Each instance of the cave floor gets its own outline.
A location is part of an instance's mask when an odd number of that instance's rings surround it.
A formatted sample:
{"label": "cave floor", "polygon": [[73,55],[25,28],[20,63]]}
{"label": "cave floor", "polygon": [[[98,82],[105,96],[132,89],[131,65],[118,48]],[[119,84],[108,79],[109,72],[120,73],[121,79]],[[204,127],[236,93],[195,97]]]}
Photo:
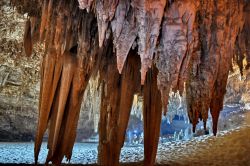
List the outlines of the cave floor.
{"label": "cave floor", "polygon": [[165,152],[159,149],[158,156],[158,163],[164,165],[164,164],[169,165],[205,165],[209,166],[213,165],[224,166],[241,165],[250,166],[250,126],[243,126],[239,128],[231,131],[227,133],[223,133],[219,134],[216,138],[214,137],[209,137],[205,139],[198,141],[192,141],[182,145],[178,148],[174,148],[177,150],[169,151]]}
{"label": "cave floor", "polygon": [[248,166],[250,165],[250,113],[246,114],[246,119],[242,126],[235,129],[218,133],[217,137],[211,136],[205,136],[198,138],[192,140],[185,143],[181,143],[172,149],[168,149],[165,153],[162,148],[158,150],[157,162],[160,164],[175,165],[205,165],[209,166],[214,165],[223,166],[227,165],[228,166],[237,166],[241,165]]}
{"label": "cave floor", "polygon": [[[157,166],[164,165],[187,165],[191,166],[196,165],[205,165],[209,166],[213,165],[224,166],[224,165],[231,166],[237,166],[241,165],[246,166],[250,165],[250,115],[248,112],[245,124],[237,128],[230,130],[219,132],[216,137],[212,136],[206,136],[196,137],[188,141],[184,141],[161,144],[158,149],[157,158]],[[134,155],[138,156],[139,160],[142,160],[142,149],[136,150],[130,153],[125,152],[125,158],[122,162],[129,162]],[[123,163],[120,165],[128,166],[143,165],[142,162],[136,163]],[[16,165],[33,165],[31,164],[13,164]],[[79,166],[82,164],[70,164],[75,166]],[[90,164],[87,166],[93,166],[96,164]],[[12,164],[3,164],[6,165],[14,165]]]}

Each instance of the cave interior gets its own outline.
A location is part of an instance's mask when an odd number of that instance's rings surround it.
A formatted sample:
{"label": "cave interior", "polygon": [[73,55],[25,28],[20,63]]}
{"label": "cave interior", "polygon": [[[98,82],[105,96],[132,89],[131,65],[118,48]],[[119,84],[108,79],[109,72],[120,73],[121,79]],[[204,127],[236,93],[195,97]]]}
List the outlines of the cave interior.
{"label": "cave interior", "polygon": [[[34,44],[39,42],[45,45],[42,61],[41,72],[41,82],[39,104],[39,116],[35,144],[35,158],[36,164],[45,131],[49,130],[48,145],[49,152],[47,156],[46,163],[60,164],[64,156],[70,161],[76,136],[76,131],[79,114],[84,92],[91,77],[97,77],[101,94],[101,99],[99,129],[98,164],[108,166],[119,165],[119,156],[124,143],[125,133],[128,123],[134,95],[140,95],[143,99],[144,151],[144,165],[154,165],[156,156],[160,130],[161,118],[167,111],[168,101],[170,92],[186,93],[187,109],[190,122],[193,126],[193,133],[199,121],[203,121],[205,131],[209,110],[212,116],[213,128],[213,134],[216,135],[219,114],[223,107],[223,99],[226,92],[226,88],[229,71],[232,70],[232,63],[236,63],[242,72],[250,67],[250,1],[244,0],[104,0],[11,0],[12,4],[17,8],[19,13],[28,13],[23,41],[26,56],[31,56]],[[243,65],[244,58],[248,64]]]}

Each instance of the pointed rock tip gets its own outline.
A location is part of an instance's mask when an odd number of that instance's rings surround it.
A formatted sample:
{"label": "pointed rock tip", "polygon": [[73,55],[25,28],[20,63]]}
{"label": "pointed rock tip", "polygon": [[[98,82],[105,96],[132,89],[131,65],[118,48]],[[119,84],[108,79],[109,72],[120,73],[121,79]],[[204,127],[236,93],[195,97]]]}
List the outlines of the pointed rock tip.
{"label": "pointed rock tip", "polygon": [[117,68],[120,75],[122,72],[123,66],[117,64]]}
{"label": "pointed rock tip", "polygon": [[126,58],[125,58],[122,56],[117,56],[117,68],[119,72],[120,75],[122,72],[122,71]]}
{"label": "pointed rock tip", "polygon": [[164,116],[166,116],[168,109],[168,96],[164,95],[163,91],[161,91],[161,95],[162,101],[163,112]]}
{"label": "pointed rock tip", "polygon": [[99,36],[99,46],[100,48],[104,45],[103,44],[105,37],[108,24],[109,23],[103,22],[101,22],[101,27],[98,26]]}
{"label": "pointed rock tip", "polygon": [[142,69],[141,74],[141,85],[144,85],[146,77],[146,72],[148,71],[143,71]]}

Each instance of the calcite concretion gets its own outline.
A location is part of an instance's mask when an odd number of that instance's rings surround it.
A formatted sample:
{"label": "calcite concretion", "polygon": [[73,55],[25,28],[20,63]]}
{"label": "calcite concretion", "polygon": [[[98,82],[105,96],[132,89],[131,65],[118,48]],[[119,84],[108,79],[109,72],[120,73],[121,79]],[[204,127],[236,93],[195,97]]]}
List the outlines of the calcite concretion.
{"label": "calcite concretion", "polygon": [[237,35],[242,28],[244,22],[243,19],[243,1],[216,1],[216,3],[208,1],[210,3],[202,3],[201,6],[202,9],[198,16],[200,23],[198,30],[199,36],[199,40],[193,53],[192,61],[190,71],[189,79],[187,83],[187,97],[188,111],[190,120],[193,124],[193,129],[194,131],[199,118],[204,121],[204,127],[206,130],[206,121],[208,117],[208,111],[210,108],[213,120],[213,126],[214,134],[216,134],[219,112],[223,106],[223,98],[226,91],[226,86],[228,74],[234,50],[234,45]]}
{"label": "calcite concretion", "polygon": [[98,24],[99,42],[99,46],[102,47],[104,39],[105,39],[106,31],[108,27],[109,21],[111,21],[115,13],[117,5],[118,5],[118,0],[98,0],[96,1],[97,19]]}
{"label": "calcite concretion", "polygon": [[112,27],[113,36],[114,40],[113,39],[114,46],[116,50],[117,62],[117,67],[120,74],[122,73],[122,70],[128,54],[136,38],[138,31],[138,27],[136,26],[135,17],[135,12],[133,8],[130,5],[129,1],[120,1],[117,7],[116,11],[115,16],[111,23]]}
{"label": "calcite concretion", "polygon": [[246,59],[247,65],[246,63],[245,69],[249,69],[250,67],[250,40],[249,42],[250,36],[250,3],[248,3],[244,8],[244,25],[242,30],[240,34],[238,34],[238,38],[237,36],[235,47],[236,47],[234,57],[234,59],[240,68],[241,73],[243,76],[243,72],[244,68],[243,63],[244,59]]}
{"label": "calcite concretion", "polygon": [[[100,115],[99,129],[99,133],[98,160],[99,165],[119,165],[119,160],[121,149],[123,145],[125,139],[125,135],[128,123],[133,101],[133,97],[135,93],[139,91],[140,85],[140,73],[139,71],[140,65],[137,64],[139,58],[134,51],[131,51],[128,56],[128,59],[125,65],[121,75],[120,75],[116,69],[115,56],[103,59],[103,62],[107,59],[109,67],[103,69],[103,70],[100,74],[103,79],[102,84],[102,97]],[[103,63],[103,68],[108,64],[107,63]]]}
{"label": "calcite concretion", "polygon": [[93,2],[93,0],[78,0],[79,4],[79,8],[82,9],[86,9],[89,13],[92,4]]}
{"label": "calcite concretion", "polygon": [[166,0],[133,0],[131,5],[135,8],[135,13],[137,24],[138,28],[139,26],[138,35],[139,39],[138,44],[138,54],[140,55],[141,59],[141,84],[144,84],[145,79],[147,70],[151,67],[152,63],[153,55],[155,51],[156,44],[160,31],[160,27],[165,7],[166,3]]}
{"label": "calcite concretion", "polygon": [[162,96],[163,106],[166,113],[168,102],[168,95],[172,87],[173,92],[174,91],[178,90],[182,92],[183,90],[183,85],[185,77],[184,73],[181,71],[185,71],[188,67],[190,56],[189,51],[192,52],[190,45],[193,41],[192,31],[193,31],[194,24],[197,8],[195,1],[176,1],[171,5],[169,10],[166,11],[164,17],[162,25],[162,36],[160,42],[160,50],[157,56],[156,63],[158,70],[159,68],[158,81],[158,88],[160,89]]}

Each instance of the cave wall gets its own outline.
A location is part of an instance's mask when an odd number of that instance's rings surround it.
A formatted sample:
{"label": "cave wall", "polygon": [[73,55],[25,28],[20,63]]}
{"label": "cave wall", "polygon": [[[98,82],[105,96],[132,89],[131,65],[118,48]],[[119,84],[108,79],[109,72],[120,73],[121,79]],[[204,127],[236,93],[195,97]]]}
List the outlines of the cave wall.
{"label": "cave wall", "polygon": [[41,47],[35,47],[34,56],[29,59],[24,57],[23,38],[24,31],[23,29],[25,22],[27,16],[20,14],[15,10],[11,6],[9,1],[0,1],[0,20],[1,24],[0,29],[0,100],[0,141],[29,141],[34,140],[34,134],[36,129],[36,125],[38,113],[37,108],[39,92],[39,87],[40,55],[39,51],[42,51]]}

